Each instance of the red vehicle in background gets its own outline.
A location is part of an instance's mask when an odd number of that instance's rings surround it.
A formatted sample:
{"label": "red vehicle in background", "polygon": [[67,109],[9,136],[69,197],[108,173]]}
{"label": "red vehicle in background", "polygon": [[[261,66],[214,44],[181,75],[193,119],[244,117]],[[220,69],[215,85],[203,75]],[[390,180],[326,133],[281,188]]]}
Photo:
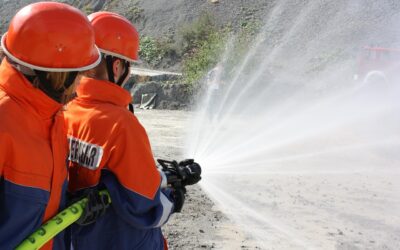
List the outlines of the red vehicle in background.
{"label": "red vehicle in background", "polygon": [[354,76],[354,80],[358,80],[366,82],[370,80],[370,78],[374,78],[373,80],[383,81],[385,82],[394,80],[395,78],[400,79],[400,49],[385,48],[379,47],[364,47],[360,54],[356,73]]}

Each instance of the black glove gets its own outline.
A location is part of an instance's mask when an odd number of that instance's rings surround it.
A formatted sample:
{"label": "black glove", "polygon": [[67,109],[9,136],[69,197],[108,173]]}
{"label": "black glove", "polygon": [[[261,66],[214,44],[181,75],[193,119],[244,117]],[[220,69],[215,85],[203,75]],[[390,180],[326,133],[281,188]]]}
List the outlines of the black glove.
{"label": "black glove", "polygon": [[178,163],[177,161],[170,161],[159,159],[158,158],[157,162],[161,165],[163,173],[164,173],[167,179],[167,184],[174,188],[179,188],[184,187],[187,185],[191,185],[195,184],[201,180],[201,168],[199,164],[195,162],[191,159],[184,160]]}
{"label": "black glove", "polygon": [[187,159],[178,163],[178,166],[180,170],[182,177],[182,184],[183,186],[192,185],[198,183],[201,179],[201,168],[199,164],[193,161],[195,160],[192,159]]}
{"label": "black glove", "polygon": [[181,212],[182,208],[184,204],[185,198],[186,190],[183,186],[182,188],[173,189],[172,194],[174,201],[174,208],[173,213],[177,213]]}
{"label": "black glove", "polygon": [[[83,214],[81,216],[76,222],[79,225],[88,225],[96,221],[97,218],[101,217],[109,206],[110,204],[108,197],[104,194],[100,194],[98,190],[94,189],[89,189],[86,194],[86,198],[89,200],[83,210]],[[85,195],[84,197],[81,198],[85,198]]]}

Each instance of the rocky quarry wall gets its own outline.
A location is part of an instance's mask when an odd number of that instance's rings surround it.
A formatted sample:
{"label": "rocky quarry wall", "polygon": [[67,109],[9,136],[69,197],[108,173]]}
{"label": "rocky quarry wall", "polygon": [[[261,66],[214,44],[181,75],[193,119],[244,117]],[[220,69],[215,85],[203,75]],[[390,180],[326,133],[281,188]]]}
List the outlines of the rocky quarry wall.
{"label": "rocky quarry wall", "polygon": [[130,91],[133,98],[133,104],[138,107],[142,102],[142,98],[144,94],[156,94],[155,101],[154,109],[169,109],[173,110],[182,109],[189,109],[193,106],[195,97],[193,98],[191,86],[187,84],[181,83],[168,83],[162,82],[153,81],[149,82],[139,83],[134,84]]}

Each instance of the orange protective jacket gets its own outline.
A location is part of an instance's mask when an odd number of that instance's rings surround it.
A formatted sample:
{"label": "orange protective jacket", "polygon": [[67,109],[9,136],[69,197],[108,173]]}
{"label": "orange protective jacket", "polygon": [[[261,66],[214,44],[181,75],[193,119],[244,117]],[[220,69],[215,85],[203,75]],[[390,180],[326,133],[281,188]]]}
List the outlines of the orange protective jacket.
{"label": "orange protective jacket", "polygon": [[[66,166],[67,146],[62,114],[60,110],[62,105],[54,101],[40,90],[36,88],[18,71],[4,59],[0,67],[0,249],[13,249],[25,238],[39,228],[41,224],[55,215],[64,206],[67,172]],[[62,234],[46,245],[41,249],[64,249],[63,235]]]}
{"label": "orange protective jacket", "polygon": [[72,241],[75,249],[163,249],[163,240],[160,228],[168,219],[173,207],[168,193],[160,191],[161,177],[156,167],[147,134],[135,116],[126,109],[131,100],[130,93],[114,83],[83,77],[77,90],[77,97],[66,108],[65,115],[70,151],[68,159],[70,163],[70,191],[78,191],[86,188],[99,186],[108,190],[111,197],[112,203],[106,214],[91,225],[73,228]]}

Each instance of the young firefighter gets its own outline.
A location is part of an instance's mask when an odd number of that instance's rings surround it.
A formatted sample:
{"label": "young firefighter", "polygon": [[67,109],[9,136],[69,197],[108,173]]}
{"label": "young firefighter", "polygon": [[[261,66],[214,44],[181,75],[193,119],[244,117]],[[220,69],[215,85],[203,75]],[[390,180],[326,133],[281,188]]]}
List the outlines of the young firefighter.
{"label": "young firefighter", "polygon": [[[0,69],[0,250],[13,249],[46,221],[58,213],[63,208],[65,199],[67,170],[65,163],[67,155],[67,145],[62,114],[60,110],[67,95],[73,92],[75,79],[78,71],[84,71],[94,67],[100,62],[100,51],[96,48],[93,29],[86,16],[78,10],[66,4],[50,2],[40,2],[28,5],[20,10],[12,19],[7,33],[2,36],[1,45],[6,57],[2,61]],[[66,249],[62,233],[41,249]],[[79,45],[75,42],[79,36]]]}
{"label": "young firefighter", "polygon": [[[64,115],[68,132],[70,151],[69,157],[70,165],[70,190],[77,193],[95,189],[107,189],[111,197],[112,203],[103,216],[96,218],[90,215],[80,220],[79,225],[72,226],[72,244],[75,250],[84,249],[140,249],[147,250],[167,248],[162,235],[160,227],[167,221],[171,213],[182,208],[184,197],[184,188],[172,190],[161,190],[161,176],[156,167],[146,132],[137,119],[127,108],[131,100],[130,93],[121,87],[127,81],[131,63],[138,59],[139,37],[135,28],[127,19],[114,13],[106,12],[99,12],[88,15],[95,31],[96,43],[103,55],[102,61],[96,68],[85,73],[77,89],[77,98],[70,102]],[[189,182],[193,184],[198,181],[199,177],[192,176]],[[99,206],[104,206],[103,202],[99,200]]]}

